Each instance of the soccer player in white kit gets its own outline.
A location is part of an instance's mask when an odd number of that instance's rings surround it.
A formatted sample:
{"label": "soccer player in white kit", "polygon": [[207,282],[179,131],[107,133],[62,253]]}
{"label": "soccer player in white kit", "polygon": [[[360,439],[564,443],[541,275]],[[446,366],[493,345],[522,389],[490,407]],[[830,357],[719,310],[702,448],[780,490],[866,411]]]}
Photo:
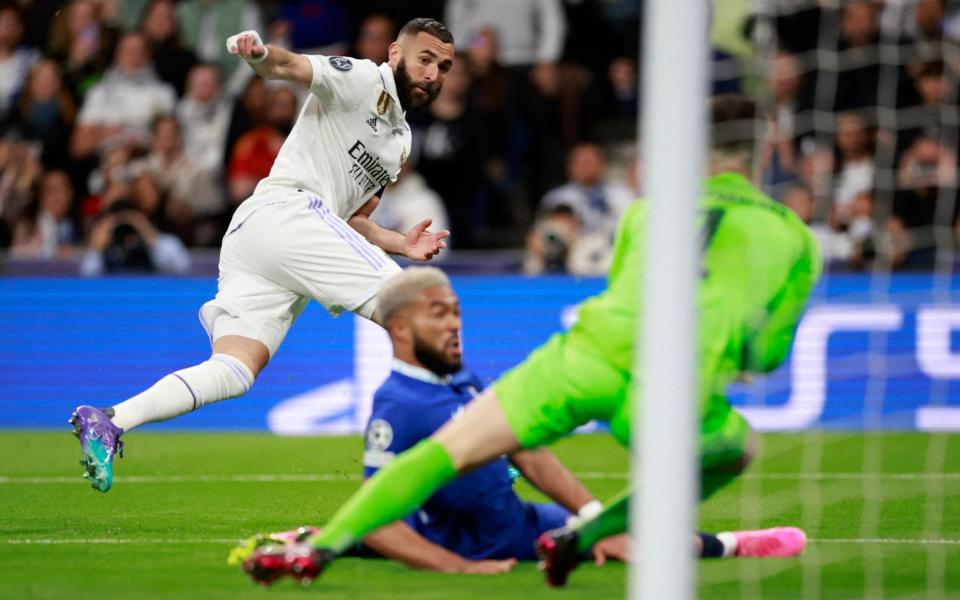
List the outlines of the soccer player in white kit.
{"label": "soccer player in white kit", "polygon": [[311,91],[293,128],[282,147],[268,177],[260,181],[252,196],[238,207],[222,241],[217,296],[202,306],[199,317],[212,342],[211,359],[168,375],[143,392],[108,409],[79,406],[70,420],[81,443],[86,478],[102,493],[112,486],[112,459],[123,451],[122,433],[139,425],[170,419],[210,403],[242,395],[249,390],[311,298],[335,315],[346,309],[376,322],[377,290],[401,269],[387,254],[397,254],[413,260],[429,260],[445,247],[448,231],[430,232],[427,219],[404,234],[384,229],[369,219],[385,186],[394,179],[410,152],[411,132],[405,118],[406,110],[425,107],[435,99],[454,57],[453,37],[440,21],[420,18],[409,21],[389,48],[388,62],[377,65],[370,61],[336,56],[307,56],[263,43],[257,32],[245,31],[227,39],[228,50],[246,60],[259,76],[303,84]]}

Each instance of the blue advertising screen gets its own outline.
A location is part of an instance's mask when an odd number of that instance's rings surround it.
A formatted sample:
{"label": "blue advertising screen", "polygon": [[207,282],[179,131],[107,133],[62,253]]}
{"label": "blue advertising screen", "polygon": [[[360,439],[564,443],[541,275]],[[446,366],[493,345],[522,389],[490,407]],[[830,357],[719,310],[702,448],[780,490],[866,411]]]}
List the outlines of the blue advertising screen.
{"label": "blue advertising screen", "polygon": [[[733,386],[730,399],[762,430],[793,430],[817,427],[852,429],[960,429],[960,283],[939,281],[931,275],[898,275],[880,280],[861,275],[832,275],[818,287],[798,329],[793,352],[781,369],[769,376]],[[201,362],[209,356],[209,341],[197,318],[198,308],[216,292],[214,279],[149,278],[57,279],[0,278],[0,428],[65,428],[72,409],[80,403],[107,407],[141,391],[169,372]],[[246,396],[222,402],[151,428],[270,430],[284,435],[360,432],[368,415],[371,396],[388,372],[391,350],[386,334],[377,326],[348,314],[334,319],[313,303],[294,325],[276,356]],[[573,323],[577,303],[602,289],[602,280],[564,277],[466,276],[452,278],[463,307],[465,364],[488,382],[516,363],[556,331]]]}

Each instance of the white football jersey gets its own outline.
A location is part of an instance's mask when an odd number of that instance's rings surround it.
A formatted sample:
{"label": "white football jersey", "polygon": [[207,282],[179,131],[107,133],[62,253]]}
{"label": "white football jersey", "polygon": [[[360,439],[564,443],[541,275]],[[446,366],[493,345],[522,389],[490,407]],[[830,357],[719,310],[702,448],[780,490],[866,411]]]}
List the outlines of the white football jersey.
{"label": "white football jersey", "polygon": [[344,57],[308,56],[313,68],[313,81],[306,101],[291,132],[282,146],[269,175],[258,183],[255,195],[277,190],[301,190],[315,194],[339,217],[346,220],[383,187],[396,179],[401,166],[410,154],[411,133],[398,99],[393,72],[388,64],[375,65],[372,61]]}

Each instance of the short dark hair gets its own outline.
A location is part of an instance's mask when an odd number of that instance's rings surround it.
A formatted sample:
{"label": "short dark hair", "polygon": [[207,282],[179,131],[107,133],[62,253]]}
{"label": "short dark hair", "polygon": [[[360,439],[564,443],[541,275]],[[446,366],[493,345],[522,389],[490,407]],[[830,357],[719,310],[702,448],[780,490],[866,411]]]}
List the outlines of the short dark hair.
{"label": "short dark hair", "polygon": [[428,18],[421,17],[412,19],[403,26],[400,31],[400,35],[411,35],[415,36],[422,31],[435,37],[445,43],[454,44],[454,39],[452,33],[446,28],[444,24],[436,20]]}
{"label": "short dark hair", "polygon": [[733,93],[717,95],[710,100],[711,123],[712,127],[711,138],[711,148],[726,153],[736,153],[747,152],[752,154],[759,124],[757,121],[759,114],[756,103],[748,97]]}

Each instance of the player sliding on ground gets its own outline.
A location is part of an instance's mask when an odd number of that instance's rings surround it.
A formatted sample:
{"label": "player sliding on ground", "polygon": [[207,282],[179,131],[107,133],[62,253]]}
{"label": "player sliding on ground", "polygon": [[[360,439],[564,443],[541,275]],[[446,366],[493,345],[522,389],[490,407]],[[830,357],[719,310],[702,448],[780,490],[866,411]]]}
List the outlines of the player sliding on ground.
{"label": "player sliding on ground", "polygon": [[384,281],[401,270],[387,253],[428,261],[446,246],[447,231],[429,232],[430,219],[420,223],[404,235],[382,228],[369,219],[387,183],[393,181],[410,152],[411,134],[405,111],[425,107],[437,97],[454,55],[453,37],[440,22],[417,18],[404,25],[396,41],[390,45],[388,62],[378,66],[368,60],[296,54],[272,45],[264,45],[256,32],[247,31],[228,38],[227,48],[248,62],[259,76],[301,84],[311,91],[267,178],[260,181],[252,196],[237,208],[221,245],[217,296],[202,306],[199,317],[212,342],[211,359],[168,375],[140,394],[105,410],[80,405],[71,419],[81,444],[85,474],[95,489],[105,493],[112,486],[112,459],[123,451],[122,433],[142,424],[166,420],[248,391],[311,298],[335,315],[347,309],[374,321],[378,291]]}
{"label": "player sliding on ground", "polygon": [[[401,561],[412,567],[451,573],[492,574],[509,572],[517,560],[536,559],[534,542],[545,532],[597,514],[603,507],[548,449],[521,450],[491,462],[444,486],[411,514],[364,537],[363,543],[350,549],[345,555],[367,557],[373,554]],[[444,272],[432,267],[410,267],[387,282],[381,290],[380,317],[391,338],[394,355],[392,373],[376,392],[365,435],[364,474],[368,478],[402,452],[431,435],[471,402],[484,389],[480,379],[462,364],[460,302]],[[749,532],[699,533],[692,539],[699,556],[706,558],[737,555],[737,540],[749,537],[752,543],[740,545],[740,556],[750,555],[759,539],[779,543],[784,529]],[[231,551],[227,564],[241,564],[257,550],[293,544],[319,531],[316,527],[302,527],[296,530],[252,536]],[[591,548],[592,558],[599,566],[610,559],[625,560],[629,548],[625,533],[603,539]],[[511,461],[529,482],[555,502],[550,504],[524,502],[515,494],[506,461]]]}
{"label": "player sliding on ground", "polygon": [[[376,555],[400,561],[414,568],[453,573],[491,574],[508,572],[518,560],[535,560],[534,542],[543,532],[563,526],[573,515],[593,515],[601,509],[598,501],[547,448],[527,451],[522,450],[489,463],[445,486],[405,519],[381,528],[363,539],[363,544],[351,549],[350,555],[365,557]],[[393,350],[392,372],[375,393],[365,435],[364,478],[370,477],[397,455],[434,433],[476,397],[484,387],[479,377],[462,364],[460,301],[444,272],[432,267],[411,267],[387,281],[381,289],[378,316],[389,335]],[[256,548],[294,542],[299,531],[253,536],[231,551],[229,564],[241,564]],[[515,491],[509,469],[508,460],[532,485],[554,501],[550,503],[524,502]],[[625,535],[611,537],[594,546],[594,559],[601,563],[609,559],[624,560],[628,544]],[[301,528],[301,534],[315,529]]]}
{"label": "player sliding on ground", "polygon": [[[263,548],[245,561],[244,568],[255,580],[268,582],[285,575],[310,581],[342,552],[371,531],[404,517],[455,477],[508,453],[549,444],[592,419],[609,422],[613,436],[626,446],[630,439],[633,348],[641,306],[647,208],[643,202],[635,204],[621,219],[606,291],[582,304],[577,322],[568,332],[557,334],[473,401],[460,416],[379,471],[313,536],[289,547]],[[726,387],[742,372],[769,372],[782,363],[788,351],[799,316],[821,269],[818,247],[810,231],[791,211],[760,193],[749,181],[756,111],[753,101],[737,96],[721,96],[712,101],[713,141],[703,199],[704,253],[698,299],[698,384],[702,422],[699,444],[702,497],[706,498],[741,473],[752,456],[751,430],[743,417],[728,405]],[[595,517],[572,529],[541,537],[539,545],[550,584],[561,585],[582,556],[600,539],[627,530],[626,495]],[[768,556],[794,555],[801,551],[806,540],[800,530],[788,528],[768,536],[744,535],[730,542],[734,553]]]}

